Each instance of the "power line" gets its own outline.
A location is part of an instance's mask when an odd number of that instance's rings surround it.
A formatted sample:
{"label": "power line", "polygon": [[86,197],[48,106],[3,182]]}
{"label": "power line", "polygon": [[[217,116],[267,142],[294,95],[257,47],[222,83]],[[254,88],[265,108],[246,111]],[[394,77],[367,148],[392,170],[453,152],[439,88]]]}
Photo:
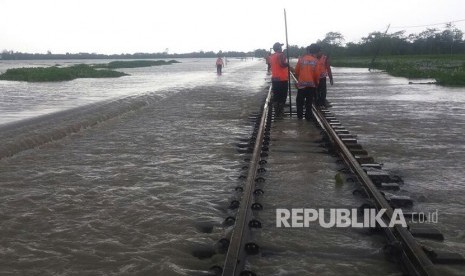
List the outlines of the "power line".
{"label": "power line", "polygon": [[465,19],[460,19],[462,20],[457,20],[449,21],[441,23],[437,23],[421,25],[405,26],[395,26],[390,28],[402,28],[400,29],[407,28],[412,28],[427,27],[431,26],[444,25],[446,24],[460,22],[465,21]]}

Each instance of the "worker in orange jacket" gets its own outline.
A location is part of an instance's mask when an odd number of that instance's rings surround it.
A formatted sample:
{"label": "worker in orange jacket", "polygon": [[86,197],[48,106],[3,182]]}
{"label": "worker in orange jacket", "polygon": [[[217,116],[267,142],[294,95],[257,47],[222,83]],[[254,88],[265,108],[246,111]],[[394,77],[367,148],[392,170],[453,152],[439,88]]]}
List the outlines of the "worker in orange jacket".
{"label": "worker in orange jacket", "polygon": [[284,114],[284,106],[286,102],[288,90],[288,83],[289,79],[288,70],[289,65],[288,64],[287,59],[282,50],[282,43],[276,42],[273,46],[274,53],[270,57],[270,61],[272,77],[273,106],[275,111],[275,118],[282,118]]}
{"label": "worker in orange jacket", "polygon": [[296,100],[297,114],[298,119],[302,119],[304,116],[303,110],[305,105],[305,118],[310,121],[312,117],[312,103],[317,91],[321,73],[320,68],[318,65],[318,60],[317,55],[320,50],[320,46],[317,44],[312,44],[306,48],[307,53],[299,58],[297,64],[295,68],[295,74],[298,80],[297,85],[298,91]]}
{"label": "worker in orange jacket", "polygon": [[326,106],[327,84],[327,77],[329,77],[330,83],[332,86],[333,84],[333,78],[329,60],[327,56],[325,55],[320,51],[317,55],[318,61],[318,65],[320,68],[321,73],[319,83],[317,90],[316,105],[321,106]]}

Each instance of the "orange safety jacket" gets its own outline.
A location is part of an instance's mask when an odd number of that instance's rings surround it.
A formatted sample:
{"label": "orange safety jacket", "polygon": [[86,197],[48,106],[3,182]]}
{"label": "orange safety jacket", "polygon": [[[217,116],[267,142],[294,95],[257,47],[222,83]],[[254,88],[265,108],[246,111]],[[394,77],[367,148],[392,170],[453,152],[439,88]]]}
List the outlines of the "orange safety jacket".
{"label": "orange safety jacket", "polygon": [[320,77],[321,78],[329,77],[328,76],[328,72],[329,72],[328,68],[329,66],[327,57],[324,55],[322,55],[318,60],[318,64],[320,72],[321,72]]}
{"label": "orange safety jacket", "polygon": [[287,81],[289,80],[288,75],[288,68],[286,63],[285,65],[285,57],[283,53],[274,53],[274,54],[270,56],[271,69],[272,73],[272,81]]}
{"label": "orange safety jacket", "polygon": [[308,87],[317,87],[318,85],[321,73],[320,69],[318,65],[318,59],[312,55],[308,55],[301,56],[298,60],[297,64],[295,68],[295,74],[297,77],[298,82],[297,85],[298,88],[301,89]]}

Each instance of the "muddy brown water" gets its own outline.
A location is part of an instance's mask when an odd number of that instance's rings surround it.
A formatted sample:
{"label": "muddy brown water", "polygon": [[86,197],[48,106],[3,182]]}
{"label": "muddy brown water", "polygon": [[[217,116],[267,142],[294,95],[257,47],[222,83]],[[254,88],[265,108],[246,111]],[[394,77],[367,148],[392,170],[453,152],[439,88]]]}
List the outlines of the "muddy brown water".
{"label": "muddy brown water", "polygon": [[[224,255],[218,254],[202,259],[192,256],[193,249],[212,245],[226,234],[221,222],[229,213],[227,207],[243,165],[243,157],[234,149],[238,139],[250,135],[252,127],[247,117],[260,108],[267,85],[265,67],[262,61],[231,60],[222,76],[217,76],[212,61],[190,60],[171,68],[131,69],[132,76],[111,81],[75,81],[65,84],[16,84],[1,82],[3,124],[11,138],[19,119],[39,120],[38,124],[26,124],[26,130],[43,136],[50,128],[82,123],[83,115],[71,116],[69,110],[105,101],[105,106],[112,105],[115,99],[126,107],[142,99],[144,103],[116,116],[108,116],[107,109],[92,108],[84,115],[97,119],[98,123],[60,139],[0,160],[0,273],[10,275],[204,275],[209,266],[223,262]],[[359,135],[359,140],[376,159],[405,180],[401,191],[415,199],[415,209],[439,211],[439,222],[436,226],[445,234],[445,242],[424,242],[434,247],[464,252],[463,211],[465,195],[463,184],[465,101],[464,89],[408,84],[407,80],[358,69],[335,68],[335,86],[329,87],[328,98],[333,104],[333,112],[349,130]],[[361,235],[354,230],[342,234],[336,229],[274,235],[269,229],[260,234],[268,248],[259,260],[250,260],[265,275],[339,275],[343,272],[394,275],[399,271],[381,255],[382,238]],[[341,201],[335,197],[350,191],[350,186],[334,188],[334,160],[328,155],[320,154],[321,162],[317,162],[312,179],[321,183],[317,191],[310,186],[287,190],[287,196],[268,194],[271,203],[277,206],[287,206],[290,199],[296,206],[311,207],[317,198],[327,197],[326,206],[356,206],[358,200],[350,194]],[[310,128],[303,128],[294,121],[289,124],[276,124],[274,129],[289,139],[296,139],[301,135],[319,136]],[[198,222],[205,222],[213,226],[210,234],[199,231]],[[271,177],[278,179],[284,175],[270,171]],[[84,91],[81,96],[73,97],[73,91]],[[101,94],[107,87],[113,93]],[[456,268],[446,269],[456,273]],[[56,111],[65,112],[57,116]]]}

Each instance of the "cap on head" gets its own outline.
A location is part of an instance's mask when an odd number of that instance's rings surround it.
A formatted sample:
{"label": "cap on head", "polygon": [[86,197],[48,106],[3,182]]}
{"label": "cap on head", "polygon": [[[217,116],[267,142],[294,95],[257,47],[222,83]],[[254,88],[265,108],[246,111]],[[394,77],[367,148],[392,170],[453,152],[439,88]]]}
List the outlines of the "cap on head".
{"label": "cap on head", "polygon": [[273,49],[274,51],[281,50],[283,45],[284,45],[284,44],[277,42],[273,45]]}
{"label": "cap on head", "polygon": [[308,53],[312,54],[316,54],[321,51],[321,49],[320,45],[314,43],[307,47],[307,49]]}

